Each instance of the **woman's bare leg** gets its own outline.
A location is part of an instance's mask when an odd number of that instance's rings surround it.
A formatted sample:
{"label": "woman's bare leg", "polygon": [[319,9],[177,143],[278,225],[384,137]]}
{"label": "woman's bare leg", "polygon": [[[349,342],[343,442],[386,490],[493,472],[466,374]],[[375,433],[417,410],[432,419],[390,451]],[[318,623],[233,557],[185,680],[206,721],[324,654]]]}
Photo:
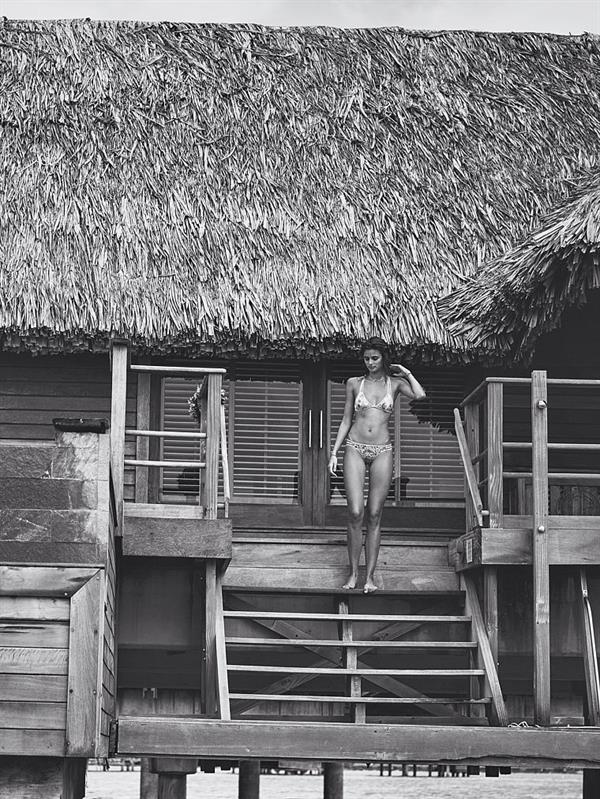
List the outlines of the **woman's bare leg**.
{"label": "woman's bare leg", "polygon": [[348,511],[347,534],[347,541],[349,564],[350,569],[348,578],[342,587],[348,589],[355,589],[358,576],[359,560],[362,547],[362,527],[364,512],[364,481],[366,469],[363,459],[351,445],[346,445],[344,459],[344,480]]}
{"label": "woman's bare leg", "polygon": [[393,468],[393,451],[388,451],[380,454],[372,463],[370,467],[370,476],[369,493],[367,503],[366,563],[366,574],[364,592],[369,593],[378,589],[373,579],[379,552],[381,536],[381,519],[384,503],[391,483]]}

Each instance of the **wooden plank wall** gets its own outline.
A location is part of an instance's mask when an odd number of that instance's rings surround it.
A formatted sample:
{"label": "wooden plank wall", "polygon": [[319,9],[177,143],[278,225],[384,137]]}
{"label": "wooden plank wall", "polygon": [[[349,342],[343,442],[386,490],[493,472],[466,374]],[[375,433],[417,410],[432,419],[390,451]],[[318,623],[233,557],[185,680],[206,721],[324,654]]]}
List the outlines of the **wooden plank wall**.
{"label": "wooden plank wall", "polygon": [[42,754],[59,754],[64,746],[66,723],[66,711],[70,602],[70,598],[19,596],[0,596],[0,726],[2,730],[0,753],[18,750],[20,743],[27,749],[25,743],[34,733]]}
{"label": "wooden plank wall", "polygon": [[[95,417],[110,418],[111,398],[111,380],[108,355],[50,356],[31,357],[27,355],[1,354],[0,359],[0,440],[25,441],[52,441],[55,433],[51,419],[58,417]],[[135,427],[136,391],[136,380],[128,380],[126,426]],[[125,475],[125,499],[134,500],[134,470],[129,468]],[[135,457],[135,442],[127,439],[125,457]]]}

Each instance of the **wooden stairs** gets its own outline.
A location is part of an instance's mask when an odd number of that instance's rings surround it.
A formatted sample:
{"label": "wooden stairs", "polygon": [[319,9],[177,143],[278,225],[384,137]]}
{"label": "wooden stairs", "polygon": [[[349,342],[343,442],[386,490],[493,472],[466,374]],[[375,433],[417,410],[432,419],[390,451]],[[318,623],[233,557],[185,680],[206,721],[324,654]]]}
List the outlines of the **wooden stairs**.
{"label": "wooden stairs", "polygon": [[221,718],[366,723],[405,723],[506,725],[508,721],[496,670],[474,584],[466,576],[461,591],[382,591],[366,596],[358,591],[268,589],[264,587],[226,588],[217,604],[223,608],[217,637]]}

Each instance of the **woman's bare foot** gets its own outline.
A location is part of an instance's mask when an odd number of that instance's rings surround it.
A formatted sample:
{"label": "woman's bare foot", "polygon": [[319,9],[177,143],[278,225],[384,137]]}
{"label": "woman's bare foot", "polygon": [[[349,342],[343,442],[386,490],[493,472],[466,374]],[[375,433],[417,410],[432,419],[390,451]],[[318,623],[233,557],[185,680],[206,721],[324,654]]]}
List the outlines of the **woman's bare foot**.
{"label": "woman's bare foot", "polygon": [[367,579],[364,585],[363,592],[366,594],[374,592],[378,590],[378,586],[372,581],[373,580]]}
{"label": "woman's bare foot", "polygon": [[355,588],[357,583],[358,575],[351,573],[348,578],[346,582],[342,586],[343,589],[351,590]]}

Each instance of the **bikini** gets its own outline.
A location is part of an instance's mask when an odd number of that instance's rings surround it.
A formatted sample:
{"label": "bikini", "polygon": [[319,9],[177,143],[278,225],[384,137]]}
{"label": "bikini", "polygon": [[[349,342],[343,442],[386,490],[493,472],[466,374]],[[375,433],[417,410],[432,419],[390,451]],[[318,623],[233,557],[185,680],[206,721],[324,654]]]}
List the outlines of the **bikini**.
{"label": "bikini", "polygon": [[[365,377],[362,381],[354,405],[354,412],[360,412],[372,408],[378,409],[389,415],[393,412],[394,401],[390,379],[388,375],[386,387],[386,393],[382,399],[376,403],[371,402],[366,396],[364,392]],[[390,441],[384,444],[375,444],[358,442],[346,437],[345,444],[354,448],[362,458],[366,464],[371,464],[384,452],[392,451],[393,447]]]}

